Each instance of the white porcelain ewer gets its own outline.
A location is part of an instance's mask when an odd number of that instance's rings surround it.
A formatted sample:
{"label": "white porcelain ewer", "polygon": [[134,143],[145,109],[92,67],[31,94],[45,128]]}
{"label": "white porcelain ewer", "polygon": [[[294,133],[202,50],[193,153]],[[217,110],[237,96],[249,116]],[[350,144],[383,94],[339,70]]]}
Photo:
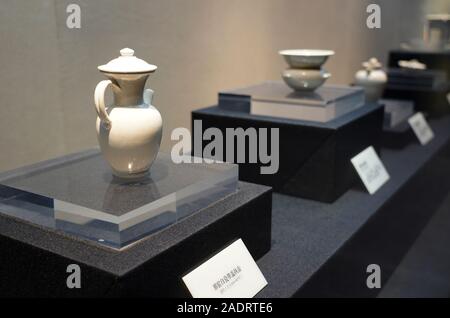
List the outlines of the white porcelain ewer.
{"label": "white porcelain ewer", "polygon": [[[98,141],[103,155],[112,168],[114,175],[123,178],[135,178],[146,174],[158,154],[162,135],[162,118],[158,110],[152,104],[153,92],[150,88],[144,90],[146,81],[149,75],[155,71],[157,67],[137,58],[132,49],[125,48],[120,51],[121,56],[97,68],[109,79],[99,82],[95,89],[95,107],[98,116],[96,126]],[[105,92],[108,87],[112,89],[114,100],[113,104],[108,107],[105,106]]]}

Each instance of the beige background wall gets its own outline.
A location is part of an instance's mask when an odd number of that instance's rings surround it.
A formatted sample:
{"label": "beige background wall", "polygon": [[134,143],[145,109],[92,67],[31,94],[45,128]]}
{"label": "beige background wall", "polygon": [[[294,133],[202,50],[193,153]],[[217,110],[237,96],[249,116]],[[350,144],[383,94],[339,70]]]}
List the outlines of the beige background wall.
{"label": "beige background wall", "polygon": [[[331,83],[349,83],[361,61],[375,55],[385,62],[388,49],[398,46],[401,41],[420,35],[424,13],[450,11],[449,1],[429,0],[396,0],[374,1],[352,0],[92,0],[0,0],[0,171],[97,145],[94,126],[93,89],[102,76],[95,67],[117,57],[119,49],[127,46],[135,49],[138,56],[160,67],[149,80],[148,86],[156,90],[155,103],[164,117],[163,150],[170,150],[170,131],[177,126],[190,127],[190,110],[216,103],[218,90],[237,87],[269,79],[278,79],[280,71],[286,66],[276,51],[283,48],[316,48],[333,49],[337,53],[325,66],[333,75]],[[382,9],[382,29],[370,30],[365,27],[366,5],[373,2],[380,4]],[[82,28],[71,30],[66,27],[66,8],[70,2],[81,5]]]}

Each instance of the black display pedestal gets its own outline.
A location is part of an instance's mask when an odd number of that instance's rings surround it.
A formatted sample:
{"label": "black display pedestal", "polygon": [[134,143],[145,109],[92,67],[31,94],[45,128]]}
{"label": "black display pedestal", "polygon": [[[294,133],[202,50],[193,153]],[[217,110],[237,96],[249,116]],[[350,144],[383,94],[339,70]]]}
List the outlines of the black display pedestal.
{"label": "black display pedestal", "polygon": [[[347,192],[331,205],[275,193],[273,197],[272,249],[257,262],[268,282],[268,286],[257,296],[266,298],[283,297],[376,297],[389,286],[396,287],[389,294],[418,297],[433,295],[448,297],[450,290],[449,274],[450,252],[448,248],[450,215],[450,117],[431,119],[429,123],[436,137],[424,147],[417,142],[410,144],[402,150],[381,149],[383,163],[392,178],[373,195],[356,187]],[[366,269],[369,264],[378,264],[381,268],[382,289],[368,289],[366,283],[368,275]],[[404,264],[411,251],[420,249],[422,253],[415,263]],[[433,231],[434,241],[423,242],[420,238],[426,229]],[[401,284],[392,285],[394,276],[402,279]],[[444,214],[447,218],[434,217]]]}
{"label": "black display pedestal", "polygon": [[409,144],[418,140],[414,133],[407,121],[405,121],[393,127],[383,127],[383,134],[382,145],[387,148],[398,149],[404,148]]}
{"label": "black display pedestal", "polygon": [[[209,128],[216,128],[220,129],[226,141],[226,128],[235,128],[267,128],[270,142],[270,128],[279,128],[279,171],[274,174],[260,174],[260,167],[265,165],[258,163],[239,163],[239,178],[242,180],[272,186],[275,191],[300,197],[326,202],[332,202],[345,192],[353,185],[357,178],[356,172],[351,164],[351,158],[366,148],[372,145],[375,149],[379,149],[381,142],[384,110],[382,105],[376,104],[367,104],[357,110],[325,123],[253,115],[245,112],[224,110],[216,106],[198,110],[192,112],[192,121],[202,120],[202,132]],[[194,136],[193,146],[202,149],[208,142],[204,140],[201,147],[196,146],[196,141]],[[245,148],[248,154],[249,148],[248,142]],[[203,155],[194,153],[197,157]]]}
{"label": "black display pedestal", "polygon": [[449,93],[449,89],[448,85],[444,87],[434,88],[420,89],[397,85],[395,86],[387,85],[387,86],[384,92],[384,98],[397,99],[403,100],[408,99],[413,100],[415,104],[415,110],[424,112],[433,117],[439,117],[444,115],[450,113],[450,105],[447,98],[447,94]]}
{"label": "black display pedestal", "polygon": [[426,64],[428,69],[445,71],[447,74],[447,78],[450,78],[450,51],[441,51],[437,50],[433,51],[407,50],[398,49],[396,50],[391,50],[389,54],[389,58],[388,65],[391,68],[395,68],[399,67],[398,62],[402,60],[407,60],[416,59],[420,62]]}
{"label": "black display pedestal", "polygon": [[399,68],[398,62],[401,60],[407,60],[416,59],[426,64],[428,69],[444,71],[447,76],[447,83],[438,87],[412,87],[408,85],[387,85],[384,95],[385,98],[414,100],[416,110],[425,112],[432,116],[441,116],[450,113],[450,104],[446,96],[450,91],[450,85],[448,81],[450,78],[450,51],[424,51],[402,50],[392,50],[389,54],[389,60],[388,64],[390,68]]}
{"label": "black display pedestal", "polygon": [[[50,229],[44,228],[7,216],[0,215],[0,296],[6,297],[17,296],[84,297],[93,296],[189,297],[189,293],[182,281],[181,277],[237,239],[242,238],[253,257],[257,260],[271,248],[271,191],[268,187],[240,182],[238,191],[164,229],[134,243],[122,250],[115,250]],[[66,271],[69,264],[78,264],[81,269],[81,289],[69,289],[66,284],[66,280],[69,275]]]}

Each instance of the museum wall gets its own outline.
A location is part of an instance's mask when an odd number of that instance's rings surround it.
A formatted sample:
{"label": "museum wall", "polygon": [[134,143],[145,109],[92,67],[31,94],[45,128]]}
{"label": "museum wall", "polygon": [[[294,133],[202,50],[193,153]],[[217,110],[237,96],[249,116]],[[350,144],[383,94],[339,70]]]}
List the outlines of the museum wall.
{"label": "museum wall", "polygon": [[[97,146],[94,124],[96,116],[93,105],[93,90],[98,81],[103,79],[96,67],[118,56],[120,48],[129,47],[135,49],[137,56],[160,67],[150,78],[147,85],[156,91],[154,102],[164,118],[163,150],[170,150],[170,133],[174,127],[190,127],[190,113],[193,109],[215,104],[218,90],[238,87],[270,79],[278,79],[285,64],[277,54],[279,48],[319,48],[336,50],[336,54],[325,66],[333,74],[330,83],[350,83],[362,60],[375,55],[385,63],[388,49],[397,47],[401,41],[420,36],[424,14],[450,10],[449,1],[398,0],[372,1],[347,0],[124,0],[0,0],[0,36],[2,43],[0,54],[0,171],[63,154]],[[366,26],[366,6],[374,1],[382,6],[382,29],[370,31]],[[66,28],[66,6],[74,2],[81,6],[81,29]]]}

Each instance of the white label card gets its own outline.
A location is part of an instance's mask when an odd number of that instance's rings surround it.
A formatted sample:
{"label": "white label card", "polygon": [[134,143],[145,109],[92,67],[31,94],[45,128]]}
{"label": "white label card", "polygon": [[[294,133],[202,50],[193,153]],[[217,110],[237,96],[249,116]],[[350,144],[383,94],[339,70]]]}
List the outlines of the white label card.
{"label": "white label card", "polygon": [[355,157],[351,159],[351,161],[356,170],[364,184],[370,194],[374,194],[382,186],[388,181],[390,177],[374,148],[370,146]]}
{"label": "white label card", "polygon": [[424,116],[421,112],[419,112],[414,115],[408,119],[408,121],[411,127],[422,145],[426,145],[427,144],[434,138],[434,134],[432,130],[428,124]]}
{"label": "white label card", "polygon": [[239,239],[190,272],[182,278],[185,284],[194,298],[249,298],[253,297],[262,289],[267,285],[267,281],[241,239]]}

